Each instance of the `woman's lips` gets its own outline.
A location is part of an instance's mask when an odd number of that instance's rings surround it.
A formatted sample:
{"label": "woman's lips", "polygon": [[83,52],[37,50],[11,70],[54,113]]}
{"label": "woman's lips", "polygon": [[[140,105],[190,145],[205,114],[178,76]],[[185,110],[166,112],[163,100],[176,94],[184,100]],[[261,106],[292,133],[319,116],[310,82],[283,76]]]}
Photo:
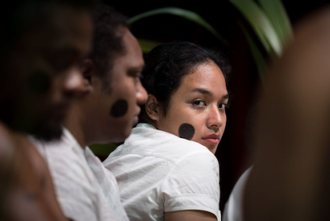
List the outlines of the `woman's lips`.
{"label": "woman's lips", "polygon": [[215,144],[214,145],[219,143],[220,139],[219,138],[220,136],[216,134],[211,134],[213,135],[209,135],[201,138],[203,139],[203,140],[211,144]]}
{"label": "woman's lips", "polygon": [[210,138],[206,139],[203,138],[203,140],[207,142],[215,145],[216,144],[218,144],[219,140],[220,139],[214,139]]}

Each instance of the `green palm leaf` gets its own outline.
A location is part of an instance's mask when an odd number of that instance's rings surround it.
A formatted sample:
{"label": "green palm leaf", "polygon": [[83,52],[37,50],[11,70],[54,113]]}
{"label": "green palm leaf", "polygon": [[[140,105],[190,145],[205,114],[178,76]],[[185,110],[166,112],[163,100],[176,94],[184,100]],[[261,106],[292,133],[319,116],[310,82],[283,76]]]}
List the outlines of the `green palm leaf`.
{"label": "green palm leaf", "polygon": [[290,41],[292,40],[293,36],[292,27],[287,14],[280,0],[258,0],[258,1],[265,12],[270,21],[274,27],[274,28],[277,33],[283,47]]}
{"label": "green palm leaf", "polygon": [[241,23],[240,25],[241,27],[250,47],[252,55],[256,64],[257,70],[262,83],[264,83],[265,79],[265,74],[267,70],[267,65],[263,55],[262,54],[259,48],[249,33]]}
{"label": "green palm leaf", "polygon": [[142,50],[143,53],[147,53],[155,47],[160,44],[162,44],[161,42],[157,42],[143,39],[138,39],[138,41]]}
{"label": "green palm leaf", "polygon": [[263,10],[254,2],[250,0],[229,0],[245,17],[255,31],[261,42],[267,51],[271,56],[275,55],[280,56],[282,52],[282,47],[281,42],[277,33],[274,28],[273,24],[269,20]]}
{"label": "green palm leaf", "polygon": [[216,37],[223,42],[223,44],[227,45],[228,44],[226,40],[205,20],[199,15],[197,13],[190,11],[178,8],[172,7],[167,7],[163,8],[160,8],[142,13],[133,17],[129,19],[129,23],[131,24],[143,18],[145,18],[151,16],[162,14],[169,14],[179,16],[183,18],[187,19],[196,23],[207,29],[209,31]]}

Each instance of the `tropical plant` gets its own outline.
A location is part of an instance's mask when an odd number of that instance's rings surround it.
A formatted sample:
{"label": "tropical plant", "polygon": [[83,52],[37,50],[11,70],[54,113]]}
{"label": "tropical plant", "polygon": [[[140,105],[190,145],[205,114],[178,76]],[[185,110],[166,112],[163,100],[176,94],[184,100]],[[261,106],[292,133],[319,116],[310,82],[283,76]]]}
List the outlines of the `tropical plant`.
{"label": "tropical plant", "polygon": [[[163,7],[165,8],[160,8],[145,12],[141,14],[139,14],[129,19],[129,23],[132,24],[144,18],[157,15],[164,14],[168,14],[178,16],[191,21],[203,27],[207,30],[209,31],[218,39],[224,44],[227,45],[228,43],[208,22],[199,15],[197,13],[187,10],[179,8],[171,7]],[[139,42],[143,52],[147,53],[149,51],[154,47],[159,44],[161,43],[159,42],[155,42],[148,40],[139,39]]]}
{"label": "tropical plant", "polygon": [[[245,19],[245,22],[238,22],[243,31],[247,39],[249,45],[260,77],[262,81],[264,80],[266,71],[267,69],[266,56],[272,58],[280,56],[286,44],[293,39],[292,28],[287,14],[283,5],[280,0],[258,0],[257,2],[252,0],[228,0],[242,15],[242,18]],[[201,16],[192,11],[174,7],[165,7],[148,11],[137,15],[128,20],[131,25],[142,19],[162,14],[167,14],[181,17],[197,24],[203,27],[211,33],[220,41],[225,45],[228,45],[228,41],[213,27]],[[113,144],[104,145],[96,144],[90,146],[94,153],[99,156],[108,156],[109,153],[117,147]],[[144,39],[138,39],[143,52],[146,53],[161,42]],[[263,48],[260,48],[253,35],[257,37]],[[251,27],[254,32],[255,33],[250,33]],[[247,21],[250,27],[245,26]],[[261,52],[266,50],[266,55]]]}
{"label": "tropical plant", "polygon": [[[279,57],[288,42],[290,42],[293,38],[293,34],[291,24],[289,20],[288,16],[283,5],[280,0],[258,0],[259,5],[256,1],[248,0],[229,0],[242,14],[249,23],[255,32],[267,53],[270,58]],[[251,48],[251,52],[255,60],[258,70],[260,76],[263,81],[267,66],[265,60],[256,43],[251,36],[251,35],[242,24],[240,24]]]}
{"label": "tropical plant", "polygon": [[[232,4],[235,7],[242,13],[243,17],[250,25],[267,53],[267,56],[271,57],[271,58],[280,56],[284,48],[288,41],[292,40],[293,37],[291,24],[284,7],[280,0],[258,0],[258,3],[252,0],[229,0]],[[210,32],[224,44],[227,45],[228,41],[219,34],[216,29],[211,26],[203,17],[194,12],[180,8],[170,7],[164,7],[145,12],[135,16],[129,19],[130,25],[142,19],[152,16],[163,14],[168,14],[182,17],[196,23],[196,24],[200,25]],[[239,23],[245,35],[250,46],[251,52],[254,58],[261,80],[263,80],[267,65],[263,54],[254,39],[248,31],[247,27],[244,26],[242,22]],[[147,52],[160,43],[143,39],[139,39],[143,52]]]}

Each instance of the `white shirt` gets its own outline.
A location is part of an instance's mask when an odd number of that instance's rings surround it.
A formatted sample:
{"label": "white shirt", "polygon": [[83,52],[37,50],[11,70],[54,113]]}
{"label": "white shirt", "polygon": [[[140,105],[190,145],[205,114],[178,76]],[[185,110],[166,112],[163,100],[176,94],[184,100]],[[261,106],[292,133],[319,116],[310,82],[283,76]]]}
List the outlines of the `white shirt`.
{"label": "white shirt", "polygon": [[243,201],[244,187],[245,189],[246,182],[248,178],[252,168],[252,166],[246,170],[241,176],[236,183],[232,191],[226,204],[225,205],[223,215],[223,221],[243,221],[243,204],[242,206]]}
{"label": "white shirt", "polygon": [[220,196],[219,175],[219,166],[217,158],[205,147],[198,143],[180,138],[174,135],[154,128],[148,124],[138,124],[124,144],[118,147],[109,156],[103,163],[112,172],[116,178],[119,186],[121,199],[128,216],[131,221],[142,220],[146,221],[151,220],[164,220],[164,212],[188,210],[200,210],[209,212],[213,214],[220,220],[219,203]]}
{"label": "white shirt", "polygon": [[34,140],[35,144],[47,162],[54,182],[57,198],[66,217],[78,221],[102,221],[109,220],[128,221],[127,216],[120,201],[119,191],[117,183],[113,175],[107,170],[106,170],[101,162],[92,152],[87,146],[84,150],[66,128],[60,141],[47,143],[41,142]]}

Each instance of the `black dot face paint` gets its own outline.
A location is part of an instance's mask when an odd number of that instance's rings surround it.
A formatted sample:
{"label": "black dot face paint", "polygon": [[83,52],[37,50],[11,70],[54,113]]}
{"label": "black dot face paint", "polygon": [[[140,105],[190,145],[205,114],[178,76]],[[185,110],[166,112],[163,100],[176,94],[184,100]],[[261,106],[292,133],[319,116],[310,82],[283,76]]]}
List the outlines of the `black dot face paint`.
{"label": "black dot face paint", "polygon": [[183,123],[179,128],[179,137],[182,138],[186,139],[191,140],[194,135],[195,131],[194,127],[190,124],[186,123]]}
{"label": "black dot face paint", "polygon": [[35,93],[37,94],[41,94],[45,93],[49,90],[51,85],[51,81],[49,76],[47,73],[41,72],[34,72],[28,79],[28,83],[27,81],[30,90]]}
{"label": "black dot face paint", "polygon": [[117,101],[113,104],[113,105],[110,111],[110,115],[113,117],[117,118],[123,116],[127,113],[128,109],[128,105],[127,101],[121,99]]}

